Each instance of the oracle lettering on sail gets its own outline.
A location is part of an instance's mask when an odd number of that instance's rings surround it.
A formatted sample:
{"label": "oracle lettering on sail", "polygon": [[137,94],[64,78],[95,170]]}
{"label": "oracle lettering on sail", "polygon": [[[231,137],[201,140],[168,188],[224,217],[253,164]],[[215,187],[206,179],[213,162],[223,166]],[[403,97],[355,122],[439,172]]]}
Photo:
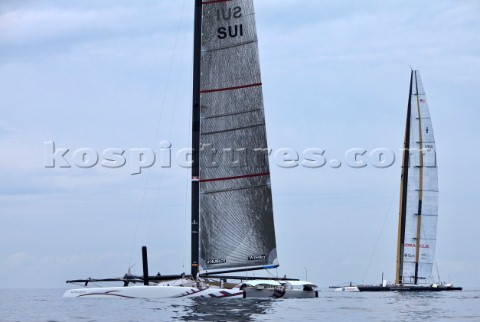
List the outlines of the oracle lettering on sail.
{"label": "oracle lettering on sail", "polygon": [[[410,243],[405,243],[404,246],[407,247],[416,247],[416,244]],[[420,248],[430,248],[430,245],[426,244],[422,244],[421,243]]]}
{"label": "oracle lettering on sail", "polygon": [[[217,21],[221,22],[226,21],[230,23],[231,21],[233,22],[237,19],[241,18],[243,14],[241,6],[237,6],[233,8],[227,8],[217,9]],[[235,24],[233,25],[218,27],[217,32],[217,37],[220,39],[225,39],[228,37],[233,38],[237,37],[241,37],[244,35],[244,31],[243,24]]]}

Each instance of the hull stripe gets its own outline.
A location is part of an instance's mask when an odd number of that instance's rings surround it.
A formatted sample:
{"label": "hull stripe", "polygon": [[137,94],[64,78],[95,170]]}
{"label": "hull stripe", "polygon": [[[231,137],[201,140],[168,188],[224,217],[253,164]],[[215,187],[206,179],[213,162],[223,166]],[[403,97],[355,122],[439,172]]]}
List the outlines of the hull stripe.
{"label": "hull stripe", "polygon": [[82,294],[77,297],[93,296],[97,296],[99,295],[110,296],[126,298],[134,298],[134,297],[118,294],[112,293],[118,291],[107,291],[109,292],[101,293],[92,293]]}

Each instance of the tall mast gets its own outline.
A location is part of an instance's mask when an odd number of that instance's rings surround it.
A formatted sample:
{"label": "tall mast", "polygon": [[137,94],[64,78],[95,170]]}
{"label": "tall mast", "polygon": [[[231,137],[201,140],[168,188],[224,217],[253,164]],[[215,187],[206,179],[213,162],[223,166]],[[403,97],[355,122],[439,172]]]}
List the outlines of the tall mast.
{"label": "tall mast", "polygon": [[418,282],[418,269],[420,257],[421,234],[422,214],[423,187],[423,150],[422,152],[423,144],[422,125],[421,120],[421,116],[419,96],[417,75],[415,70],[416,97],[417,107],[418,111],[419,137],[419,147],[420,145],[419,154],[419,178],[418,201],[417,226],[416,251],[415,275],[414,279],[414,283],[417,284]]}
{"label": "tall mast", "polygon": [[196,278],[198,272],[199,246],[199,187],[200,183],[199,178],[199,170],[200,130],[200,85],[201,67],[200,63],[201,57],[201,39],[202,17],[202,0],[195,0],[194,37],[194,52],[193,75],[193,93],[192,116],[192,174],[191,197],[191,273],[193,278]]}
{"label": "tall mast", "polygon": [[403,282],[402,274],[403,258],[403,251],[405,236],[406,209],[409,165],[410,136],[411,116],[411,101],[413,78],[414,73],[412,70],[411,77],[408,104],[406,124],[404,144],[402,166],[401,184],[400,193],[399,221],[398,228],[397,254],[396,273],[396,284],[402,284]]}

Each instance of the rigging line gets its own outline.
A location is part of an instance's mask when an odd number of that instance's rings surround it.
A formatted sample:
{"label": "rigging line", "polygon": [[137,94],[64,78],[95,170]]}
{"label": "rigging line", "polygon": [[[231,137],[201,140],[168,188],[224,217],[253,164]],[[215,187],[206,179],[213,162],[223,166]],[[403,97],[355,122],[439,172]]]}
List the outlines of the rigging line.
{"label": "rigging line", "polygon": [[[270,276],[269,277],[275,278],[275,275],[269,271],[270,270],[265,269],[266,274]],[[277,274],[278,276],[278,271]]]}
{"label": "rigging line", "polygon": [[[163,187],[165,181],[160,177],[158,186],[154,200],[152,211],[149,217],[149,219],[145,242],[146,245],[150,239],[150,235],[152,227],[153,214],[157,213],[157,208],[160,197],[160,194]],[[169,69],[168,78],[170,80],[171,71],[174,59],[176,55],[180,36],[180,31],[183,25],[184,21],[184,12],[186,0],[184,0],[182,6],[181,17],[178,25],[176,37],[172,56]],[[170,138],[172,133],[172,127],[173,121],[175,114],[176,108],[176,104],[179,92],[178,83],[176,83],[175,86],[176,87],[175,91],[173,111],[171,114],[167,137]],[[157,126],[156,131],[154,145],[154,151],[158,140],[158,134],[160,127],[161,119],[160,119]],[[163,112],[167,94],[168,84],[166,85],[162,105],[162,114]],[[184,42],[180,42],[180,46],[178,51],[180,54],[184,52]]]}
{"label": "rigging line", "polygon": [[[188,244],[186,236],[188,235],[190,226],[188,220],[188,209],[189,211],[188,202],[188,198],[191,187],[190,188],[191,182],[191,180],[185,180],[186,183],[185,190],[184,215],[184,228],[183,241],[184,243],[183,248],[183,252],[182,267],[185,268],[185,261]],[[189,124],[193,123],[192,122],[192,113],[189,113]],[[188,133],[188,135],[189,139],[192,135],[191,134],[191,127],[187,127],[189,128]],[[190,174],[187,175],[190,177]]]}
{"label": "rigging line", "polygon": [[[191,180],[185,180],[185,189],[184,212],[184,220],[183,249],[182,264],[182,268],[185,269],[185,263],[187,244],[187,240],[186,236],[188,231],[188,223],[187,219],[188,215],[188,197],[190,189]],[[190,112],[190,103],[183,105],[187,107],[187,112],[189,123],[188,121],[188,125],[192,123],[192,116]],[[174,124],[177,113],[174,113],[178,109],[174,108],[174,112],[171,115],[170,124]],[[180,52],[183,53],[185,48],[186,35],[185,35]],[[179,95],[179,91],[178,87],[177,89],[174,102],[178,102]],[[191,138],[191,127],[187,126],[188,130],[188,134],[187,138]],[[173,127],[170,127],[168,137],[171,137],[172,133]],[[194,76],[190,75],[189,80]],[[188,69],[192,72],[192,67]]]}
{"label": "rigging line", "polygon": [[[167,92],[169,85],[171,74],[172,67],[175,56],[181,26],[183,19],[185,8],[185,4],[186,0],[184,0],[182,4],[180,19],[177,29],[176,37],[169,65],[166,79],[163,99],[161,104],[160,113],[156,128],[154,137],[153,150],[154,151],[156,147],[157,138],[158,138],[161,121],[163,117],[164,108]],[[143,194],[139,213],[133,240],[130,253],[129,267],[131,263],[133,256],[135,244],[138,239],[139,226],[143,216],[146,196],[146,192],[149,184],[150,175],[147,174],[146,176]]]}
{"label": "rigging line", "polygon": [[[191,183],[191,169],[187,169],[187,173],[186,188],[184,215],[184,231],[183,240],[184,244],[183,249],[183,257],[182,264],[185,268],[185,263],[186,255],[190,250],[189,243],[191,236],[191,226],[189,220],[189,211],[192,207],[191,202],[189,204],[189,197],[192,190]],[[189,126],[193,123],[192,102],[192,97],[189,96],[189,103],[185,105],[188,117],[188,123],[187,142],[187,146],[193,146],[192,139],[192,126]],[[190,60],[188,66],[189,74],[189,78],[191,81],[194,77],[194,66],[193,60]]]}
{"label": "rigging line", "polygon": [[[180,89],[178,83],[175,91],[173,111],[170,116],[170,120],[169,125],[173,125],[177,116],[177,105],[178,107]],[[180,42],[179,57],[183,57],[183,53],[185,52],[187,34],[185,34]],[[188,192],[190,180],[184,180],[186,183],[186,195],[184,204],[185,212],[188,210]],[[156,210],[160,194],[161,186],[163,182],[162,180],[158,189],[153,209],[153,213],[156,213]],[[189,118],[189,125],[191,122],[190,105],[186,104],[187,108],[187,114]],[[168,138],[172,137],[173,127],[174,126],[170,126],[168,130]],[[149,238],[152,225],[148,225],[147,241]],[[190,70],[189,79],[193,79],[192,70],[191,66],[186,70]],[[185,268],[185,246],[184,246],[183,257],[183,268]],[[188,132],[189,138],[191,135],[191,129],[192,128],[188,127]],[[183,9],[185,6],[185,0],[184,0],[183,4],[182,13],[183,15]],[[187,243],[184,237],[184,245]],[[186,21],[181,20],[184,24]],[[188,63],[184,65],[188,67]],[[179,104],[182,106],[185,104]],[[180,25],[183,23],[181,21]],[[185,222],[185,227],[187,225]],[[168,156],[171,158],[171,155]],[[186,216],[185,219],[186,222]]]}
{"label": "rigging line", "polygon": [[388,218],[396,196],[397,194],[397,188],[395,188],[394,191],[390,204],[386,213],[384,217],[383,223],[379,234],[377,238],[376,242],[370,257],[369,260],[368,264],[363,277],[362,282],[364,282],[369,271],[371,263],[375,254],[378,245],[382,235]]}
{"label": "rigging line", "polygon": [[434,261],[434,264],[435,266],[438,279],[438,283],[442,283],[441,278],[439,272],[438,266],[438,262],[436,261]]}

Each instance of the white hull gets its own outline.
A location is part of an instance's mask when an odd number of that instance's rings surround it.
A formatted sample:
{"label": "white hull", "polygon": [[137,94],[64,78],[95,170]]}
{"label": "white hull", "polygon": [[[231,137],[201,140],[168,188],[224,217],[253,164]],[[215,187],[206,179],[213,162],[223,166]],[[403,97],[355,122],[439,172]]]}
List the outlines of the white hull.
{"label": "white hull", "polygon": [[212,288],[199,288],[179,286],[130,286],[128,287],[110,287],[88,288],[83,288],[68,290],[64,293],[63,297],[68,298],[145,298],[149,299],[164,298],[178,298],[189,297],[212,298],[243,298],[243,291],[237,288],[230,289]]}
{"label": "white hull", "polygon": [[335,291],[342,292],[359,292],[359,289],[355,286],[350,286],[346,287],[340,287],[335,289]]}

